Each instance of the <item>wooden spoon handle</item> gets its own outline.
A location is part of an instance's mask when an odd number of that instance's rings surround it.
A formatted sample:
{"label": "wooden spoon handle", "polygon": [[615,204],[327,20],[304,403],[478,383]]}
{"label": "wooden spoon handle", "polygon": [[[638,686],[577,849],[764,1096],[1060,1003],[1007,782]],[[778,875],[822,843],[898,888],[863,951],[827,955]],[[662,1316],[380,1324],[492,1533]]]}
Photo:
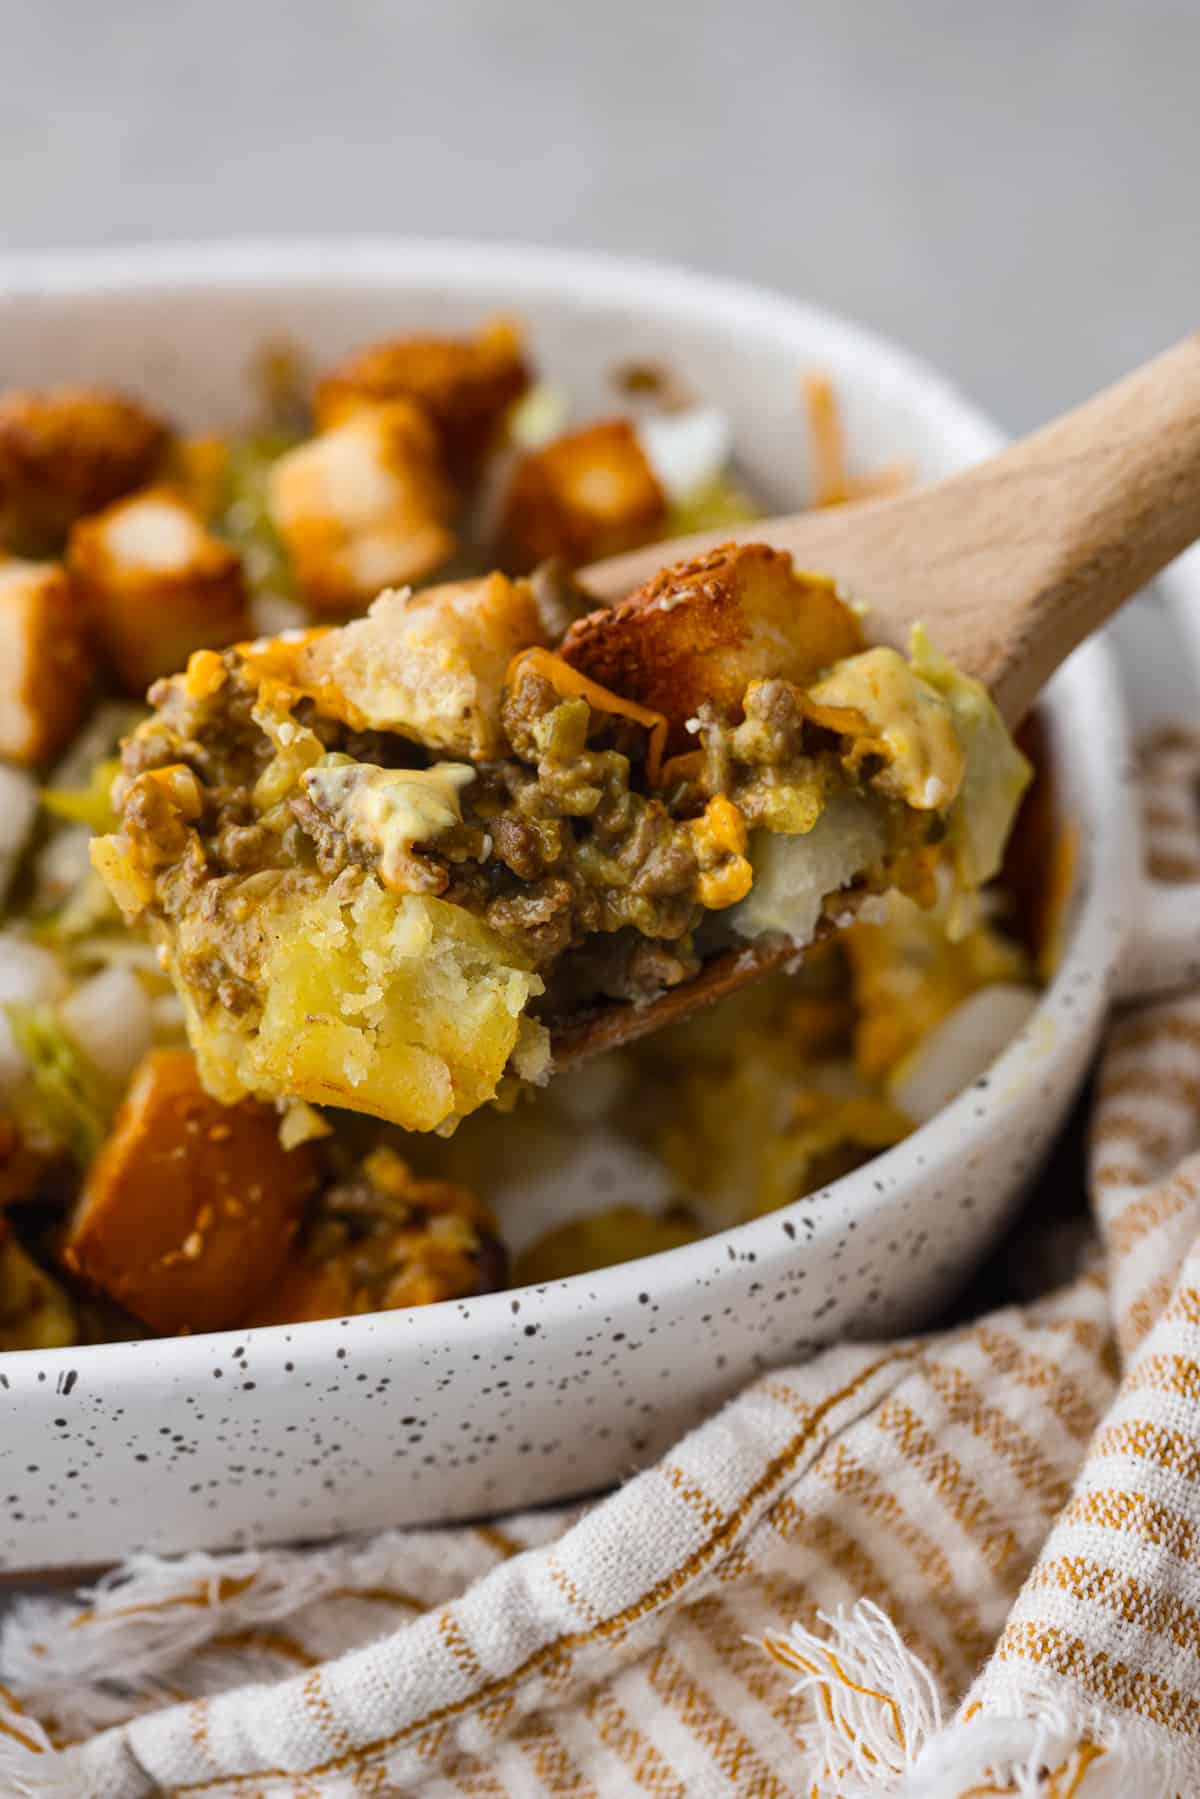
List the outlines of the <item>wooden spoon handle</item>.
{"label": "wooden spoon handle", "polygon": [[[924,622],[936,646],[961,669],[987,682],[1005,719],[1015,724],[1058,664],[1122,603],[1200,536],[1200,335],[1194,335],[1075,411],[975,468],[913,494],[754,524],[738,535],[791,551],[800,567],[827,572],[870,609],[870,635],[902,645],[913,622]],[[648,1006],[613,1005],[554,1033],[555,1063],[563,1067],[677,1020],[769,971],[795,951],[763,942],[720,957],[693,980]],[[580,572],[598,598],[617,600],[660,566],[709,547],[729,534],[716,533],[631,553]]]}
{"label": "wooden spoon handle", "polygon": [[834,575],[849,596],[868,607],[870,636],[905,646],[912,622],[924,622],[935,645],[962,669],[989,685],[1005,718],[1014,724],[1064,657],[1200,534],[1200,335],[1193,335],[1086,404],[986,462],[933,486],[893,497],[767,521],[646,549],[580,571],[580,578],[599,599],[618,599],[663,565],[735,536],[792,551],[798,566]]}
{"label": "wooden spoon handle", "polygon": [[983,465],[929,491],[930,516],[941,520],[946,537],[937,563],[959,592],[940,599],[939,619],[955,614],[958,644],[930,618],[930,630],[952,660],[956,655],[990,686],[1002,712],[1011,722],[1020,718],[1055,668],[1123,603],[1200,536],[1200,334],[1194,334],[1087,403]]}

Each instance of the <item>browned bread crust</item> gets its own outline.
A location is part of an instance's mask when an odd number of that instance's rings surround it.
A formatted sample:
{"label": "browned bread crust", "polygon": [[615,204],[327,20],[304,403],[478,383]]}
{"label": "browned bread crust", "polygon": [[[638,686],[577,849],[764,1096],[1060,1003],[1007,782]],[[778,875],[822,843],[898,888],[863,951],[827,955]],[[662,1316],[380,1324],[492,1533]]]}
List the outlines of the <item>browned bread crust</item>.
{"label": "browned bread crust", "polygon": [[593,680],[662,713],[670,721],[672,749],[687,744],[686,724],[706,701],[727,717],[736,716],[750,681],[772,677],[803,683],[832,663],[863,648],[862,626],[827,578],[795,571],[790,556],[761,544],[730,544],[664,570],[617,607],[591,613],[571,626],[562,645],[562,658]]}

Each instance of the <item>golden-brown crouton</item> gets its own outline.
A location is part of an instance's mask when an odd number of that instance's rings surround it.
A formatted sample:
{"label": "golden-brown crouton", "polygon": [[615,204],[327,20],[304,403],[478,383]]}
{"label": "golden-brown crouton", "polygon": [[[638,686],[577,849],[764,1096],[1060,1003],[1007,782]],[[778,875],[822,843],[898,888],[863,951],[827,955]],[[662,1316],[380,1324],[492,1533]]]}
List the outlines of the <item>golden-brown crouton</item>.
{"label": "golden-brown crouton", "polygon": [[408,337],[389,340],[366,348],[348,358],[318,382],[315,416],[322,430],[341,422],[362,404],[403,398],[416,402],[430,419],[438,436],[451,477],[462,488],[475,479],[508,407],[528,389],[531,374],[523,356],[520,332],[511,321],[499,319],[486,323],[473,338]]}
{"label": "golden-brown crouton", "polygon": [[68,546],[68,564],[102,650],[127,690],[140,696],[157,677],[182,669],[194,649],[223,647],[250,634],[241,564],[237,553],[210,533],[190,507],[169,487],[146,489],[75,525]]}
{"label": "golden-brown crouton", "polygon": [[41,554],[59,548],[71,524],[82,515],[101,508],[150,479],[168,442],[168,430],[164,423],[135,402],[109,390],[65,386],[43,391],[12,391],[0,397],[0,543],[23,552]]}
{"label": "golden-brown crouton", "polygon": [[618,607],[593,613],[573,624],[562,644],[562,658],[594,680],[665,714],[671,726],[670,747],[687,744],[686,723],[706,700],[727,717],[737,717],[749,682],[775,676],[802,684],[836,661],[864,647],[859,619],[838,597],[833,583],[825,577],[794,571],[791,557],[762,545],[727,544],[691,561],[665,569]]}
{"label": "golden-brown crouton", "polygon": [[58,564],[0,560],[0,757],[28,765],[48,761],[65,745],[81,721],[94,675],[94,661],[84,612],[64,570]]}
{"label": "golden-brown crouton", "polygon": [[404,399],[360,408],[341,424],[282,456],[272,467],[269,480],[269,504],[274,525],[289,554],[298,584],[307,602],[320,613],[358,611],[385,588],[421,578],[447,559],[455,546],[448,522],[455,508],[433,429],[419,408]]}
{"label": "golden-brown crouton", "polygon": [[278,1120],[274,1109],[250,1100],[225,1108],[202,1089],[191,1054],[185,1051],[160,1049],[147,1054],[134,1077],[111,1134],[91,1168],[65,1236],[63,1263],[161,1334],[223,1328],[239,1323],[266,1292],[285,1260],[306,1201],[315,1186],[316,1165],[309,1147],[285,1151],[278,1141]]}
{"label": "golden-brown crouton", "polygon": [[416,593],[390,592],[381,595],[365,618],[313,639],[300,653],[300,681],[327,696],[339,695],[350,722],[407,735],[435,749],[475,759],[498,758],[506,749],[500,719],[500,704],[506,669],[517,652],[545,641],[530,585],[494,573],[482,579],[440,586]]}
{"label": "golden-brown crouton", "polygon": [[163,466],[162,481],[171,486],[199,518],[209,524],[215,519],[226,503],[230,485],[231,444],[227,438],[216,432],[196,434],[175,439]]}
{"label": "golden-brown crouton", "polygon": [[303,1322],[346,1316],[364,1308],[355,1306],[352,1274],[344,1259],[338,1258],[313,1263],[297,1253],[290,1256],[258,1303],[242,1322],[252,1327]]}
{"label": "golden-brown crouton", "polygon": [[554,556],[574,567],[646,544],[665,528],[668,501],[629,420],[615,419],[558,438],[545,449],[523,458],[515,473],[503,507],[500,531],[503,561],[515,569],[527,570]]}

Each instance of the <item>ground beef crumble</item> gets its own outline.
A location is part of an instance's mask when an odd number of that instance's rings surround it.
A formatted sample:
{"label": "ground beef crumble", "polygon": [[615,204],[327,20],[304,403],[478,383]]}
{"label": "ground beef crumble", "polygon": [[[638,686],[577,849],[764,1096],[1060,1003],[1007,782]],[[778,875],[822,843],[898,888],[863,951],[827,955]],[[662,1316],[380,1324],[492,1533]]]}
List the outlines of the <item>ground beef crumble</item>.
{"label": "ground beef crumble", "polygon": [[[581,996],[641,999],[691,977],[698,965],[692,935],[708,915],[697,894],[703,870],[694,825],[717,795],[733,800],[746,824],[771,823],[799,791],[812,799],[840,778],[836,742],[804,721],[797,689],[783,679],[758,682],[747,694],[744,718],[732,726],[703,707],[696,724],[697,750],[659,791],[646,790],[645,733],[627,720],[595,714],[583,698],[563,698],[538,671],[524,669],[503,699],[502,721],[511,756],[481,765],[461,796],[463,823],[414,848],[404,865],[413,887],[474,911],[523,948],[548,984],[543,1016],[578,1003]],[[153,904],[165,919],[198,905],[220,925],[219,948],[195,974],[232,1011],[244,1011],[252,994],[258,943],[247,888],[266,893],[273,878],[300,884],[350,879],[379,866],[379,848],[295,785],[283,805],[262,809],[255,791],[276,749],[253,715],[261,700],[257,681],[235,650],[224,656],[225,678],[216,691],[195,696],[183,676],[159,683],[151,695],[157,714],[125,747],[121,791],[127,819],[156,846],[163,867]],[[296,724],[315,732],[324,751],[381,769],[426,768],[433,760],[407,740],[378,731],[353,732],[305,698],[291,707]],[[148,777],[180,763],[196,777],[201,812],[185,827]]]}

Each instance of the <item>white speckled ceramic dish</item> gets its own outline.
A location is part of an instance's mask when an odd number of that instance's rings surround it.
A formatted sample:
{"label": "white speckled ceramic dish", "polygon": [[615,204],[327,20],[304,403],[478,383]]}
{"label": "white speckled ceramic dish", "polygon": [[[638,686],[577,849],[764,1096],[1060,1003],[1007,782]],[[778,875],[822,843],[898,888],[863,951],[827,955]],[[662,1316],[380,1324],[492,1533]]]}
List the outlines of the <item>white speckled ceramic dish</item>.
{"label": "white speckled ceramic dish", "polygon": [[[684,1249],[553,1285],[417,1310],[264,1330],[0,1357],[0,1565],[8,1569],[105,1562],[135,1548],[185,1549],[462,1517],[590,1490],[644,1462],[761,1368],[847,1333],[878,1334],[913,1324],[948,1295],[993,1236],[1062,1119],[1091,1053],[1138,911],[1137,847],[1123,706],[1111,653],[1099,642],[1083,649],[1056,678],[1047,704],[1065,805],[1081,825],[1082,865],[1065,962],[1029,1025],[987,1075],[926,1126],[859,1172],[785,1210]],[[109,254],[0,263],[0,385],[91,378],[130,386],[194,425],[224,421],[244,410],[246,362],[264,339],[286,335],[328,360],[367,339],[410,326],[456,329],[500,308],[524,317],[541,367],[592,408],[603,402],[602,374],[618,357],[668,358],[700,392],[729,413],[747,475],[780,510],[803,502],[807,472],[796,381],[807,367],[828,370],[844,403],[851,452],[863,467],[904,457],[926,478],[981,457],[998,441],[994,428],[927,369],[860,330],[786,300],[652,266],[494,247],[344,243]]]}

